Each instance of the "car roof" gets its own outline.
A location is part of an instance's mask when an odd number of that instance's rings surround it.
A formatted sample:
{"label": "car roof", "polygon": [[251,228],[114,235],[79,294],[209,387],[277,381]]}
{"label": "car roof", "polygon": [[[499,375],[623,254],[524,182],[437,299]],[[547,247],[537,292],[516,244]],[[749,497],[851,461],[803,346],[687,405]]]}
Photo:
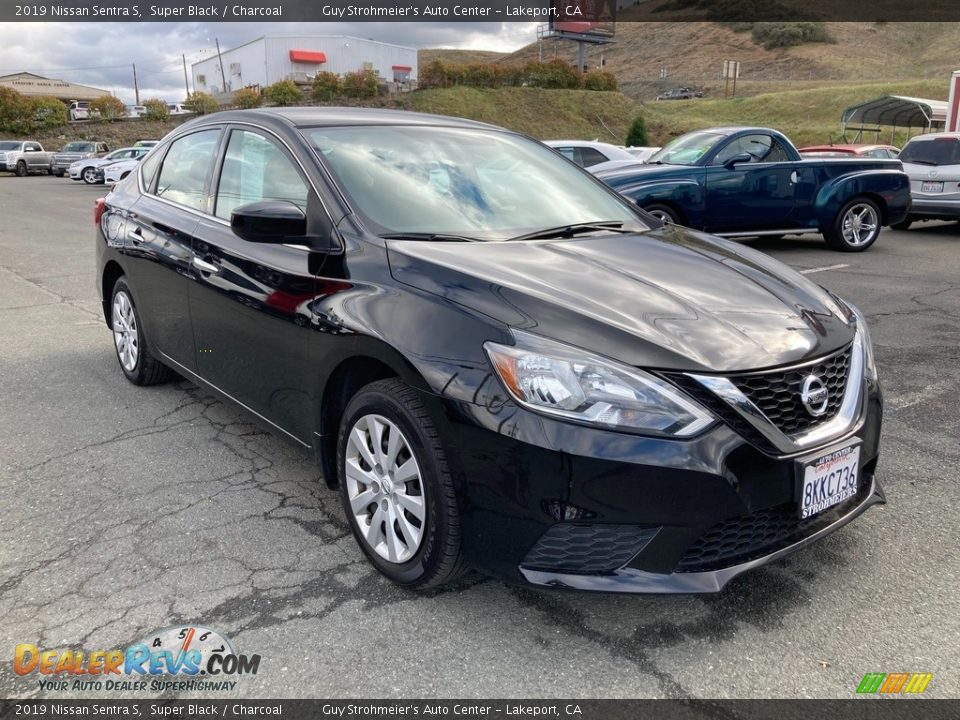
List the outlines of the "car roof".
{"label": "car roof", "polygon": [[942,132],[938,133],[930,133],[916,136],[907,141],[910,142],[921,140],[946,139],[956,139],[960,140],[960,132]]}
{"label": "car roof", "polygon": [[248,122],[254,119],[264,122],[280,121],[298,128],[327,126],[376,125],[412,125],[435,126],[504,130],[497,126],[449,116],[385,109],[338,107],[291,107],[289,108],[275,108],[225,111],[203,116],[181,127],[193,126],[214,122]]}

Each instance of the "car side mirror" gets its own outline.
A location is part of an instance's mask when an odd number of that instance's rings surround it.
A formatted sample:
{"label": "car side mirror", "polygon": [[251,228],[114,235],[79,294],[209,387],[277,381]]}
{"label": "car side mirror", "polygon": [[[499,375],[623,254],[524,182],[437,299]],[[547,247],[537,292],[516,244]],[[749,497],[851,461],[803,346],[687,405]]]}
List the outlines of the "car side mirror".
{"label": "car side mirror", "polygon": [[270,244],[299,243],[306,235],[307,227],[306,216],[303,210],[293,203],[288,201],[269,200],[252,203],[236,208],[231,215],[231,227],[234,233],[242,239],[250,242]]}
{"label": "car side mirror", "polygon": [[737,164],[748,163],[754,158],[748,152],[743,152],[734,155],[726,160],[723,164],[726,169],[733,169]]}

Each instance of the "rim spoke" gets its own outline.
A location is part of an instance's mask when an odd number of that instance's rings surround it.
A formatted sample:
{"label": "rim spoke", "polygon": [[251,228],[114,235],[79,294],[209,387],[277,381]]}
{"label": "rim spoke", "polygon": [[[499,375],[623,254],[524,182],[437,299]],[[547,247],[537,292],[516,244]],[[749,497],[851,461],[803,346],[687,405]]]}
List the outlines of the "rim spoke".
{"label": "rim spoke", "polygon": [[353,430],[351,434],[352,443],[362,458],[372,469],[376,464],[369,450],[367,442],[367,434],[364,430],[360,430],[359,423]]}
{"label": "rim spoke", "polygon": [[402,511],[397,513],[398,523],[408,547],[411,551],[419,545],[422,528],[418,528],[411,523],[406,517]]}
{"label": "rim spoke", "polygon": [[385,513],[379,505],[371,518],[369,525],[365,529],[365,534],[367,541],[373,549],[377,549],[383,539],[383,532],[380,525],[386,520]]}
{"label": "rim spoke", "polygon": [[347,458],[345,462],[345,469],[347,478],[358,485],[369,486],[373,481],[377,480],[377,476],[371,472],[363,470],[360,466],[358,461],[354,458]]}
{"label": "rim spoke", "polygon": [[396,470],[395,465],[397,456],[403,444],[401,433],[395,428],[391,426],[388,441],[387,451],[383,468],[385,470]]}
{"label": "rim spoke", "polygon": [[360,493],[350,499],[352,510],[357,515],[365,514],[367,508],[371,502],[373,502],[376,496],[372,490],[367,490]]}
{"label": "rim spoke", "polygon": [[424,505],[422,496],[418,496],[408,495],[404,493],[397,493],[396,497],[396,501],[399,506],[408,511],[419,520],[423,522],[425,518]]}
{"label": "rim spoke", "polygon": [[389,559],[393,562],[399,562],[404,556],[407,548],[395,529],[395,522],[397,519],[397,515],[395,507],[393,503],[389,503],[387,511],[387,528],[386,537],[388,548],[388,553]]}
{"label": "rim spoke", "polygon": [[372,422],[368,422],[368,429],[371,439],[376,466],[378,466],[385,471],[385,465],[382,447],[383,438],[383,434],[385,427],[383,423],[377,418],[373,418]]}
{"label": "rim spoke", "polygon": [[410,458],[395,470],[394,481],[400,483],[405,483],[418,478],[419,476],[419,471],[415,459],[411,456]]}

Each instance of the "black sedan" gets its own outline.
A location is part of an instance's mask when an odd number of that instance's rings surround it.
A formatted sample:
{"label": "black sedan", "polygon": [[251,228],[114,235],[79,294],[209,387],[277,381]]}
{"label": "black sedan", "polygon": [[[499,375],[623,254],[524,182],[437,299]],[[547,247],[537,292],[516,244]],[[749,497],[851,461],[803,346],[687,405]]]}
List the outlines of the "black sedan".
{"label": "black sedan", "polygon": [[884,497],[874,478],[881,426],[881,396],[867,328],[857,309],[759,252],[652,218],[553,151],[529,138],[495,127],[446,117],[357,109],[300,108],[218,113],[186,123],[163,140],[95,209],[98,285],[122,372],[132,383],[150,386],[178,374],[244,408],[318,461],[327,484],[340,490],[346,517],[365,555],[387,578],[423,589],[450,581],[471,567],[537,585],[624,592],[712,592],[745,570],[779,558],[842,526]]}

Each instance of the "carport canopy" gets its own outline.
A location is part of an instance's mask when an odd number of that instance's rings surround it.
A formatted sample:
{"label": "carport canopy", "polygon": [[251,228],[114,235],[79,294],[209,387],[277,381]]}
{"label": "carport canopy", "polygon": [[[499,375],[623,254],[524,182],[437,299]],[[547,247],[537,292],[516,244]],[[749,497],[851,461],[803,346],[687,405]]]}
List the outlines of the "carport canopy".
{"label": "carport canopy", "polygon": [[917,128],[928,130],[945,125],[947,112],[947,102],[913,97],[891,95],[875,99],[846,109],[842,116],[842,123],[845,129],[848,125],[857,124],[861,126],[870,125],[899,127],[904,129]]}

